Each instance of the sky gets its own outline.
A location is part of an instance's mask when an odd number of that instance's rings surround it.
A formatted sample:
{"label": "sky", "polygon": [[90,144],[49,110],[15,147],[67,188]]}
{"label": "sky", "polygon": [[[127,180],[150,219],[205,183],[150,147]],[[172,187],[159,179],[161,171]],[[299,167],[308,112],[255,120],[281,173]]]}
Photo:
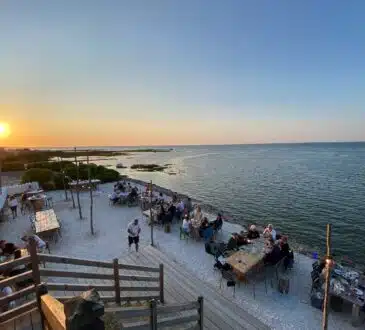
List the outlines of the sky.
{"label": "sky", "polygon": [[0,7],[0,122],[9,123],[11,134],[0,139],[0,146],[78,146],[212,144],[331,141],[365,141],[365,26],[363,19],[365,12],[365,1],[319,0],[296,1],[290,0],[183,0],[64,0],[60,1],[38,0],[1,0]]}

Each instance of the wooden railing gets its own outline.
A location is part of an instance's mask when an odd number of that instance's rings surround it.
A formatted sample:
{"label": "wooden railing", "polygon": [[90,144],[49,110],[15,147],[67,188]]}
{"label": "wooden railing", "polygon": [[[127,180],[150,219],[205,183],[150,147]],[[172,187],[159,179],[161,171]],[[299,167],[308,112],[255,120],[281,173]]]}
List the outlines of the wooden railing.
{"label": "wooden railing", "polygon": [[137,330],[149,329],[154,330],[166,327],[175,327],[192,323],[194,324],[192,328],[203,330],[203,321],[204,315],[203,311],[204,307],[203,301],[203,297],[199,297],[197,301],[174,305],[162,306],[158,306],[155,300],[150,301],[149,307],[117,308],[105,308],[105,316],[112,314],[114,318],[123,322],[122,329]]}
{"label": "wooden railing", "polygon": [[[164,271],[162,263],[159,267],[151,267],[123,264],[119,264],[118,259],[114,259],[113,262],[98,261],[94,260],[89,260],[44,254],[38,254],[39,261],[42,263],[57,263],[104,268],[114,270],[109,274],[75,271],[70,271],[42,268],[39,269],[39,276],[63,278],[93,279],[100,280],[110,280],[112,284],[80,284],[56,283],[48,282],[47,285],[48,290],[63,291],[85,291],[94,288],[99,291],[114,292],[114,295],[106,296],[102,296],[102,300],[106,302],[114,302],[119,305],[124,301],[128,302],[141,300],[148,301],[155,298],[164,304]],[[143,282],[156,282],[157,286],[120,286],[120,281]],[[130,275],[120,274],[120,270],[129,270],[139,272],[143,272],[156,273],[156,276],[146,275]],[[125,296],[121,296],[122,291],[129,292],[153,292],[154,294],[139,296],[135,295]],[[64,301],[72,297],[57,297],[59,300]]]}
{"label": "wooden railing", "polygon": [[[29,255],[18,259],[0,264],[0,274],[6,274],[11,272],[14,267],[26,265],[25,266],[31,265],[30,270],[29,270],[17,275],[8,277],[0,281],[0,290],[7,286],[13,289],[12,294],[6,296],[0,297],[0,325],[10,322],[17,319],[27,313],[31,313],[37,309],[37,299],[27,300],[32,294],[36,292],[36,285],[41,282],[34,280],[34,274],[37,274],[39,265],[36,260]],[[18,283],[33,279],[32,283],[18,290],[14,290],[14,288]],[[14,301],[19,303],[20,298],[26,298],[21,304],[12,309],[8,309],[9,303]],[[33,243],[30,247],[31,254],[36,255],[36,248]]]}

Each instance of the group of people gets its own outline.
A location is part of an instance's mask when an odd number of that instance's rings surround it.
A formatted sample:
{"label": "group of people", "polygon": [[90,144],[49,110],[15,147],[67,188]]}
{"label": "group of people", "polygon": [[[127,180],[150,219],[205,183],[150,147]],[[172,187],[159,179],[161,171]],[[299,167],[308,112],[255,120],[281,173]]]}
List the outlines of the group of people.
{"label": "group of people", "polygon": [[[25,249],[29,250],[30,246],[30,240],[32,236],[36,244],[37,249],[41,251],[48,245],[40,238],[36,235],[27,235],[20,238],[23,242],[23,246],[19,246],[14,243],[4,240],[0,240],[0,255],[4,261],[10,260],[14,260],[18,259],[22,257],[22,250]],[[31,269],[31,264],[25,265],[24,263],[23,265],[19,265],[6,270],[0,274],[0,281],[5,279],[11,277],[21,274]],[[14,290],[18,290],[33,284],[33,279],[26,279],[28,280],[18,281],[15,286],[6,286],[0,289],[0,296],[7,296],[13,294]],[[11,308],[15,308],[15,301],[11,301],[7,306],[2,306],[0,312],[4,312]]]}
{"label": "group of people", "polygon": [[196,205],[194,210],[191,215],[186,208],[183,218],[182,229],[186,234],[191,235],[195,238],[204,238],[209,241],[213,238],[216,232],[222,228],[223,224],[223,217],[221,213],[218,213],[216,220],[210,222],[207,217],[203,215],[200,205]]}
{"label": "group of people", "polygon": [[126,183],[122,181],[118,182],[114,185],[114,189],[112,193],[109,198],[113,205],[117,204],[122,202],[122,198],[121,193],[128,193],[128,195],[124,198],[129,203],[135,203],[138,199],[138,189],[136,186],[132,187],[129,181],[126,185]]}

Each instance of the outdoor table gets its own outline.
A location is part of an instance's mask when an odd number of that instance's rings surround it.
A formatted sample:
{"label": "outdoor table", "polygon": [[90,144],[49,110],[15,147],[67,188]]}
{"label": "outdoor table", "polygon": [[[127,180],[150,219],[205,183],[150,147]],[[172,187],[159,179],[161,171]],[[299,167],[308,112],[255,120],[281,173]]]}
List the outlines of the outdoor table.
{"label": "outdoor table", "polygon": [[247,273],[257,266],[262,262],[264,255],[261,253],[252,253],[242,250],[239,251],[234,253],[234,254],[227,258],[226,262],[232,266],[233,270],[237,276],[238,280],[243,281],[247,279]]}
{"label": "outdoor table", "polygon": [[34,222],[36,234],[38,234],[48,232],[57,232],[59,235],[60,226],[55,213],[53,209],[49,209],[49,210],[40,211],[36,212],[36,221]]}

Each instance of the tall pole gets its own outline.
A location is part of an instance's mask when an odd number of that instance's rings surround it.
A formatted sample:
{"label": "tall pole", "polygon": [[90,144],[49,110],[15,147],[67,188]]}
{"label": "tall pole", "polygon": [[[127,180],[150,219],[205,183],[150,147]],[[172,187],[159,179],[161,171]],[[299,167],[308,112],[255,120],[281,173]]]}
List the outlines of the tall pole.
{"label": "tall pole", "polygon": [[90,224],[91,234],[94,235],[93,218],[93,196],[92,191],[91,174],[91,170],[89,162],[89,156],[87,153],[87,157],[88,175],[89,184],[90,200]]}
{"label": "tall pole", "polygon": [[328,328],[328,322],[329,306],[330,294],[329,296],[330,287],[331,265],[332,267],[331,245],[331,224],[327,224],[326,245],[326,270],[325,287],[325,291],[324,302],[323,311],[322,328],[323,330],[327,330]]}
{"label": "tall pole", "polygon": [[152,222],[154,222],[152,216],[152,179],[150,182],[150,193],[149,191],[150,195],[150,215],[151,231],[151,246],[154,246],[153,233],[153,227],[154,223]]}
{"label": "tall pole", "polygon": [[80,201],[79,190],[79,167],[77,159],[76,146],[74,149],[75,155],[76,173],[76,179],[77,177],[76,184],[76,190],[78,206],[79,212],[79,216],[81,220],[82,218],[82,214]]}
{"label": "tall pole", "polygon": [[59,156],[60,168],[62,176],[63,185],[65,194],[65,201],[68,201],[68,197],[67,192],[65,180],[65,173],[63,169],[62,162],[62,158],[60,157]]}
{"label": "tall pole", "polygon": [[0,191],[1,193],[2,183],[2,161],[3,163],[2,158],[2,157],[0,154]]}

